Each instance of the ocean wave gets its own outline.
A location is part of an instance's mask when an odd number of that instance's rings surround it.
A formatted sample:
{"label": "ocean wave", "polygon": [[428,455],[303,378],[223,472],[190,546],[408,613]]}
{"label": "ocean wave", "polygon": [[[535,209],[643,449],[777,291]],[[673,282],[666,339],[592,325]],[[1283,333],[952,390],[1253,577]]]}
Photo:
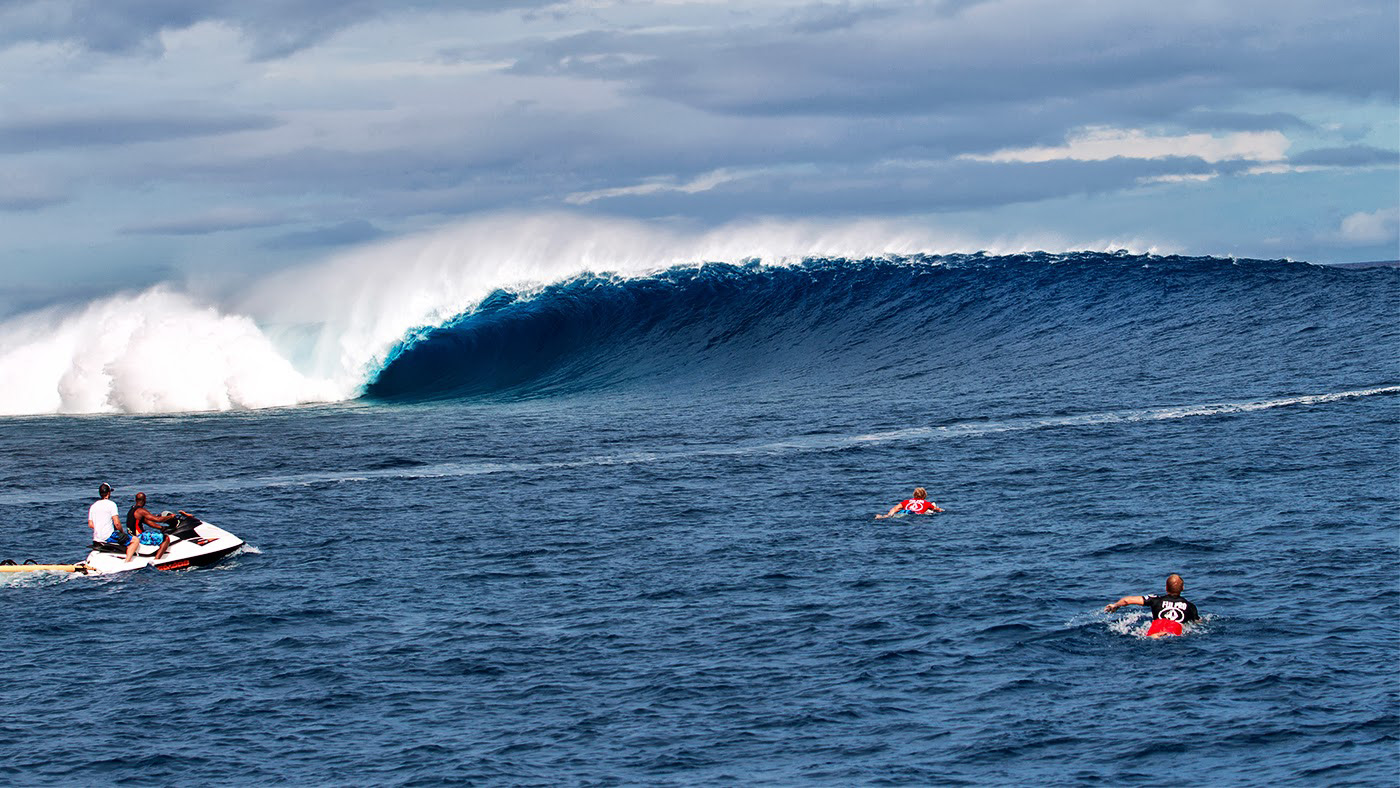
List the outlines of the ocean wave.
{"label": "ocean wave", "polygon": [[[887,223],[754,223],[690,233],[637,222],[545,215],[483,219],[419,237],[378,244],[305,268],[274,274],[221,297],[195,296],[202,288],[169,286],[10,317],[0,325],[0,415],[222,411],[371,398],[408,399],[542,396],[635,384],[722,385],[741,379],[804,385],[852,382],[873,375],[916,378],[931,367],[993,377],[1092,359],[1208,365],[1219,361],[1223,340],[1272,341],[1327,348],[1339,303],[1360,308],[1359,331],[1389,325],[1397,303],[1397,270],[1341,271],[1291,263],[1113,253],[946,253],[959,247],[1015,251],[1018,244],[973,244]],[[1322,309],[1308,302],[1321,294],[1332,301]]]}
{"label": "ocean wave", "polygon": [[643,222],[568,214],[487,216],[412,237],[369,245],[315,264],[262,277],[214,297],[199,283],[168,283],[140,293],[123,293],[86,303],[48,308],[0,319],[0,415],[107,413],[158,413],[251,409],[348,400],[360,396],[397,347],[413,336],[467,314],[498,290],[524,295],[593,270],[624,277],[643,277],[683,264],[761,259],[775,265],[815,257],[855,257],[915,254],[927,250],[966,248],[1034,248],[1035,241],[977,244],[910,225],[877,221],[831,223],[756,221],[691,232]]}
{"label": "ocean wave", "polygon": [[[925,255],[872,259],[812,259],[776,267],[758,263],[680,266],[639,278],[585,274],[525,293],[498,289],[466,313],[410,333],[391,349],[364,389],[371,397],[389,399],[549,396],[640,384],[699,390],[747,383],[828,392],[890,379],[914,385],[1004,384],[1009,392],[1035,377],[1052,389],[1077,377],[1103,388],[1145,380],[1203,380],[1233,375],[1245,383],[1280,377],[1281,365],[1331,370],[1360,381],[1394,378],[1394,352],[1359,353],[1357,370],[1346,369],[1336,343],[1357,340],[1377,347],[1400,337],[1385,311],[1400,308],[1395,271],[1362,281],[1337,271],[1292,263],[1098,253],[1039,255]],[[1220,414],[1277,404],[1252,402],[1205,406]],[[1330,385],[1332,381],[1311,378],[1307,385]]]}

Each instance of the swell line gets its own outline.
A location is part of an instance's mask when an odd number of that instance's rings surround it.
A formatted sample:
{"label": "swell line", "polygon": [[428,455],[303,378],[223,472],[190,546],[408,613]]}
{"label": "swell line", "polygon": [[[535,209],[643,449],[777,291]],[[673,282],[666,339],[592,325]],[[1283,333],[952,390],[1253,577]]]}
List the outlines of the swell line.
{"label": "swell line", "polygon": [[[382,481],[465,477],[511,473],[537,473],[589,467],[620,466],[690,460],[700,457],[723,458],[838,451],[865,445],[934,439],[955,439],[1009,432],[1078,427],[1110,427],[1132,423],[1251,413],[1298,406],[1318,405],[1368,397],[1400,394],[1400,385],[1271,399],[1102,412],[1060,417],[1011,419],[997,422],[968,422],[849,435],[802,436],[783,440],[722,447],[682,446],[659,450],[629,452],[559,461],[446,463],[408,468],[338,471],[228,479],[170,486],[170,495],[199,494]],[[0,504],[62,503],[87,496],[86,488],[66,487],[38,493],[15,492],[0,494]]]}
{"label": "swell line", "polygon": [[1118,411],[1062,417],[1017,419],[1000,422],[967,423],[932,427],[922,427],[873,433],[849,438],[851,442],[883,442],[943,435],[948,437],[1012,431],[1084,426],[1107,425],[1245,413],[1295,406],[1314,405],[1377,395],[1400,394],[1400,385],[1275,399]]}

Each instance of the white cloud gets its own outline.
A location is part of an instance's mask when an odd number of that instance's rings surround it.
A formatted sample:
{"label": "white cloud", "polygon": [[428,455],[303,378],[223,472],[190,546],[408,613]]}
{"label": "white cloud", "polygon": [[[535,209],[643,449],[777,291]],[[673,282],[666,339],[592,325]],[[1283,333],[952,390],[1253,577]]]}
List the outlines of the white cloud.
{"label": "white cloud", "polygon": [[763,170],[738,170],[724,168],[705,173],[685,182],[678,182],[674,177],[664,176],[648,179],[638,184],[630,186],[609,188],[570,194],[565,199],[566,204],[583,205],[602,199],[629,196],[637,196],[669,191],[692,194],[710,190],[722,184],[759,174]]}
{"label": "white cloud", "polygon": [[1117,158],[1142,159],[1158,159],[1172,157],[1197,157],[1212,163],[1232,160],[1281,161],[1290,144],[1286,136],[1277,131],[1245,132],[1216,135],[1202,133],[1175,135],[1153,135],[1141,129],[1119,129],[1103,127],[1089,127],[1069,137],[1063,146],[1007,149],[984,155],[970,154],[959,157],[973,161],[1038,163],[1058,160],[1101,161]]}
{"label": "white cloud", "polygon": [[1220,173],[1212,172],[1211,173],[1189,174],[1174,174],[1151,176],[1138,179],[1138,184],[1147,185],[1157,183],[1175,183],[1206,182],[1214,179],[1218,177]]}
{"label": "white cloud", "polygon": [[1360,212],[1352,214],[1342,220],[1338,235],[1341,242],[1359,245],[1388,243],[1395,244],[1400,236],[1400,207],[1390,207],[1371,212]]}

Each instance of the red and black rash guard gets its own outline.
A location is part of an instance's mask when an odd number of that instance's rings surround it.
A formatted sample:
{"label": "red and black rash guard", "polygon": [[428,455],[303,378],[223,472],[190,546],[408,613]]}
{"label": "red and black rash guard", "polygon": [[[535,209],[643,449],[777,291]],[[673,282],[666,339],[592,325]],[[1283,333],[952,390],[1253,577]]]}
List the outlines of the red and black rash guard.
{"label": "red and black rash guard", "polygon": [[1164,619],[1180,623],[1185,623],[1199,620],[1199,616],[1196,606],[1178,595],[1170,594],[1145,596],[1143,604],[1151,608],[1153,620]]}

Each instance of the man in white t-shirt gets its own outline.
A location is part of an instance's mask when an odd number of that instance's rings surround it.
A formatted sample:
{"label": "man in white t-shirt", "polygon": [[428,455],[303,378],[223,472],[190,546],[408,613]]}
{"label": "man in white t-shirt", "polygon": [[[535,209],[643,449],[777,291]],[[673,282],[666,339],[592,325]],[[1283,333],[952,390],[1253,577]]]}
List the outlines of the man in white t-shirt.
{"label": "man in white t-shirt", "polygon": [[121,527],[116,504],[109,499],[113,488],[105,482],[99,486],[99,499],[90,506],[88,514],[88,524],[92,531],[93,549],[102,549],[104,545],[126,546],[131,539]]}

